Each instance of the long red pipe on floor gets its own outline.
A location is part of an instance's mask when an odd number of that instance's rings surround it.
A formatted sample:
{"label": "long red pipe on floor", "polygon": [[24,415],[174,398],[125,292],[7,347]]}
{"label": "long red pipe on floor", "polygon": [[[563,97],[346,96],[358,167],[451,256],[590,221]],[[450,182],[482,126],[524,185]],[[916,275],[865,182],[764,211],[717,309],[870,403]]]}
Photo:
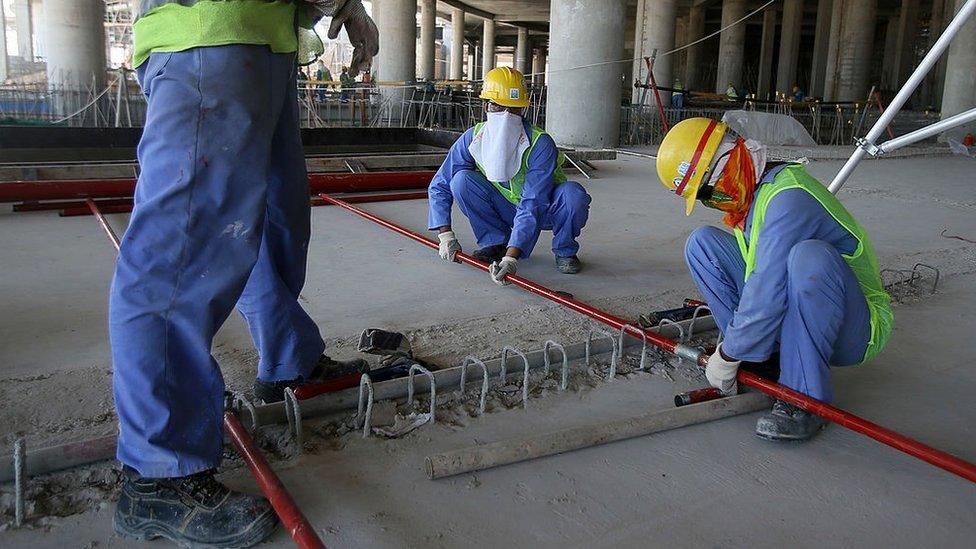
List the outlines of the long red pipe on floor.
{"label": "long red pipe on floor", "polygon": [[[740,368],[737,378],[739,382],[852,430],[971,481],[976,483],[976,465],[831,405],[744,370]],[[565,296],[530,280],[516,275],[508,275],[507,280],[514,285],[548,299],[618,330],[622,330],[637,338],[646,337],[649,343],[666,351],[696,362],[703,367],[707,364],[708,356],[697,349],[654,333],[631,326],[626,320],[582,302]],[[432,249],[438,249],[438,244],[416,233],[381,218],[343,201],[320,193],[322,199],[417,242]],[[489,266],[466,254],[457,253],[458,261],[487,272]]]}
{"label": "long red pipe on floor", "polygon": [[[121,198],[133,196],[136,183],[136,179],[107,179],[105,180],[61,180],[21,181],[0,183],[0,202],[16,202],[38,200],[62,200],[96,198]],[[322,173],[308,174],[310,194],[325,193],[343,193],[406,190],[426,188],[436,172],[426,170],[420,171],[349,173]]]}
{"label": "long red pipe on floor", "polygon": [[[325,549],[325,545],[318,536],[310,523],[296,504],[279,478],[274,472],[270,465],[254,444],[253,440],[235,415],[227,411],[224,416],[224,427],[239,453],[251,471],[261,489],[298,547],[313,549]],[[88,199],[87,203],[118,252],[120,248],[119,239],[93,200]]]}

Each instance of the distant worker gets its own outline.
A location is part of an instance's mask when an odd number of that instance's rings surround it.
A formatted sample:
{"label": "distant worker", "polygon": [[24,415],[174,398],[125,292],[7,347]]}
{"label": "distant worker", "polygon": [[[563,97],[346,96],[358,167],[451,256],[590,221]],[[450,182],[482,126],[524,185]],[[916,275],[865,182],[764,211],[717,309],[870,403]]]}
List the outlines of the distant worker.
{"label": "distant worker", "polygon": [[731,100],[736,100],[740,97],[733,82],[729,82],[726,92],[727,98]]}
{"label": "distant worker", "polygon": [[353,72],[378,52],[378,35],[360,0],[306,1],[142,0],[134,26],[134,65],[147,102],[146,124],[138,147],[139,175],[130,222],[122,241],[110,293],[108,322],[113,364],[114,399],[119,423],[117,457],[123,465],[123,480],[114,516],[114,529],[122,538],[142,540],[164,537],[184,547],[251,547],[273,534],[278,519],[266,499],[228,489],[214,477],[224,452],[225,383],[212,349],[214,336],[236,306],[244,317],[259,355],[254,393],[262,401],[281,401],[285,389],[363,367],[362,361],[343,364],[324,355],[325,344],[318,327],[298,301],[305,280],[310,228],[309,190],[299,126],[297,20],[309,26],[323,16],[332,16],[331,37],[344,27],[355,47]]}
{"label": "distant worker", "polygon": [[340,86],[341,90],[340,95],[340,100],[343,102],[347,102],[349,97],[353,92],[353,91],[356,86],[356,82],[354,76],[350,75],[348,67],[343,66],[341,70],[340,81]]}
{"label": "distant worker", "polygon": [[330,83],[333,77],[330,70],[323,61],[319,60],[316,71],[317,89],[317,98],[319,102],[325,102],[327,89],[331,87]]}
{"label": "distant worker", "polygon": [[792,102],[804,102],[805,96],[803,92],[799,86],[794,86],[792,90]]}
{"label": "distant worker", "polygon": [[685,95],[684,94],[684,89],[680,79],[675,79],[673,86],[672,98],[671,99],[672,107],[679,109],[683,108],[684,104]]}
{"label": "distant worker", "polygon": [[562,169],[564,158],[549,135],[522,117],[529,101],[523,75],[519,71],[499,66],[486,75],[480,97],[485,100],[486,120],[467,130],[454,144],[429,186],[429,229],[438,231],[441,259],[454,260],[461,247],[451,225],[452,204],[456,201],[462,213],[468,217],[480,248],[471,254],[479,260],[490,264],[490,275],[496,283],[507,284],[506,275],[516,273],[518,260],[530,257],[542,230],[553,230],[552,248],[558,272],[573,275],[581,270],[577,239],[587,220],[591,198],[579,183],[567,180]]}
{"label": "distant worker", "polygon": [[[725,212],[724,223],[733,230],[734,235],[714,227],[702,227],[691,233],[685,248],[686,259],[696,286],[705,298],[724,339],[709,359],[705,374],[710,384],[728,393],[735,393],[737,369],[771,368],[782,385],[825,402],[833,400],[830,366],[856,365],[874,358],[886,345],[894,322],[889,297],[883,288],[874,249],[867,234],[841,203],[800,164],[768,162],[764,145],[732,135],[725,124],[705,118],[691,118],[672,127],[658,150],[657,171],[664,186],[684,198],[689,216],[698,200],[707,206]],[[826,424],[822,418],[779,400],[757,423],[756,434],[770,440],[805,440],[812,437]]]}

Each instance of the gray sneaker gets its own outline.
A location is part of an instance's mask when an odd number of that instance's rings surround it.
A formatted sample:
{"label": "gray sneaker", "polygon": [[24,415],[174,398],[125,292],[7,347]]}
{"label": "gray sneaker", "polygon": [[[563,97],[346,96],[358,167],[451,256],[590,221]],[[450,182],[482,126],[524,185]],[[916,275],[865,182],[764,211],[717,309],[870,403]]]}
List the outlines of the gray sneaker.
{"label": "gray sneaker", "polygon": [[774,404],[770,412],[766,414],[757,421],[756,434],[760,437],[768,440],[781,441],[804,441],[810,439],[826,426],[827,421],[822,418],[778,399]]}
{"label": "gray sneaker", "polygon": [[567,274],[576,274],[582,270],[582,263],[576,255],[566,257],[561,257],[557,256],[555,259],[557,269],[560,273]]}

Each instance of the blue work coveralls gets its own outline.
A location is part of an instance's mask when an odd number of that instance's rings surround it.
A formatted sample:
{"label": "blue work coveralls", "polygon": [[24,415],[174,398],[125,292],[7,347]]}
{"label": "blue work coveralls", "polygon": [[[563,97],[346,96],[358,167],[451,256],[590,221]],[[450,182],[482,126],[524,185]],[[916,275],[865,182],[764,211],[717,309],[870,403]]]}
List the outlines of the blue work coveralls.
{"label": "blue work coveralls", "polygon": [[325,347],[318,328],[296,300],[304,284],[310,229],[309,191],[299,127],[296,54],[273,54],[267,46],[232,45],[196,48],[176,53],[155,53],[137,70],[147,101],[147,122],[137,151],[141,167],[130,224],[125,233],[110,294],[109,323],[114,369],[114,394],[120,425],[117,459],[147,477],[180,477],[219,465],[223,442],[224,381],[211,351],[213,337],[236,305],[245,319],[260,355],[258,377],[263,380],[288,380],[309,374]]}
{"label": "blue work coveralls", "polygon": [[[523,259],[530,256],[542,230],[553,230],[552,251],[558,257],[569,257],[577,254],[579,247],[577,240],[587,220],[591,198],[577,181],[566,181],[556,185],[554,177],[559,152],[552,138],[544,133],[529,154],[521,199],[518,206],[506,199],[478,169],[469,149],[475,131],[471,127],[453,145],[429,186],[429,209],[428,228],[432,230],[451,225],[451,208],[456,200],[460,210],[469,220],[479,247],[502,245],[520,248]],[[532,125],[524,120],[525,135],[532,135]]]}
{"label": "blue work coveralls", "polygon": [[[797,391],[827,402],[833,399],[829,367],[859,364],[863,359],[871,335],[870,314],[866,299],[854,273],[840,255],[854,253],[858,241],[826,211],[815,198],[801,188],[777,193],[768,206],[758,245],[756,268],[745,282],[745,262],[734,235],[714,227],[701,227],[690,235],[685,248],[686,260],[698,289],[706,300],[724,337],[722,348],[726,355],[741,360],[760,362],[780,352],[780,383]],[[784,165],[768,171],[761,183],[770,182]],[[744,232],[748,243],[752,219],[750,211]]]}

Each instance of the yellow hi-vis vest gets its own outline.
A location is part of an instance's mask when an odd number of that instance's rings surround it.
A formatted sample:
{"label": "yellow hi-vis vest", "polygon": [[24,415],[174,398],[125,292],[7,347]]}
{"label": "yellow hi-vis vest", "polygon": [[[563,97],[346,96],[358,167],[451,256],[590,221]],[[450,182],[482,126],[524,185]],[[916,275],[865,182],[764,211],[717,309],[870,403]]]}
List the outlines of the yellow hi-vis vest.
{"label": "yellow hi-vis vest", "polygon": [[796,188],[803,189],[819,202],[829,214],[857,240],[858,245],[852,255],[841,254],[845,261],[854,273],[865,296],[870,313],[871,335],[862,363],[876,356],[885,346],[891,335],[893,319],[889,296],[884,290],[874,249],[866,232],[832,193],[818,181],[808,174],[802,166],[794,165],[782,169],[771,182],[761,185],[754,200],[749,243],[746,244],[743,231],[735,228],[735,234],[746,265],[745,277],[747,281],[756,266],[757,243],[761,235],[766,211],[773,198],[781,192]]}
{"label": "yellow hi-vis vest", "polygon": [[[520,169],[510,180],[508,188],[498,182],[492,182],[493,186],[509,201],[516,205],[520,203],[525,180],[525,175],[528,169],[528,160],[540,137],[545,134],[544,130],[533,125],[530,138],[530,145],[523,154]],[[558,184],[567,180],[562,168],[566,156],[562,152],[558,152],[554,177],[554,183]],[[485,122],[481,122],[475,125],[473,136],[477,136],[483,129]],[[477,169],[484,175],[486,171],[481,165],[476,162]]]}

